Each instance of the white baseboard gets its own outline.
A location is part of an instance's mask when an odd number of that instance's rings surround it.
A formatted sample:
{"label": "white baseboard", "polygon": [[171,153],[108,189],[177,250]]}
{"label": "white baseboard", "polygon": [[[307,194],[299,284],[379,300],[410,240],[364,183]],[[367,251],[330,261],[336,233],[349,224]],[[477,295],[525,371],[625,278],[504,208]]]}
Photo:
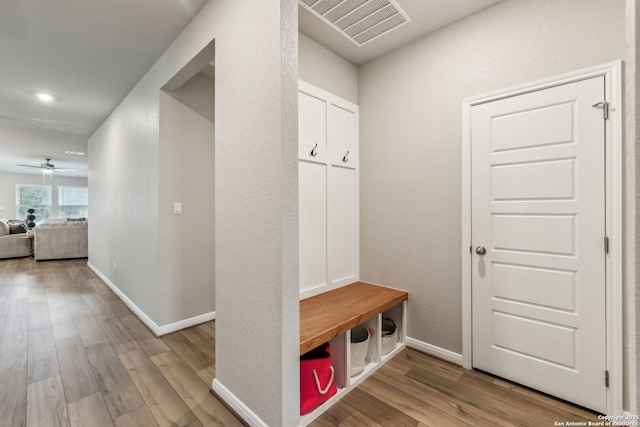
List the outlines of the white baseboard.
{"label": "white baseboard", "polygon": [[224,401],[230,408],[248,424],[252,427],[269,427],[264,421],[247,406],[233,393],[215,378],[214,377],[212,384],[212,389],[218,397]]}
{"label": "white baseboard", "polygon": [[87,266],[110,288],[114,293],[156,336],[161,336],[215,319],[215,311],[161,326],[157,325],[151,318],[134,303],[114,284],[101,272],[88,261]]}
{"label": "white baseboard", "polygon": [[215,311],[207,313],[190,318],[182,320],[167,325],[159,326],[159,333],[156,333],[157,336],[161,336],[187,328],[193,326],[201,324],[211,320],[215,320]]}
{"label": "white baseboard", "polygon": [[415,349],[434,356],[445,360],[458,365],[462,365],[462,355],[436,346],[431,344],[426,343],[406,336],[406,345],[411,348]]}

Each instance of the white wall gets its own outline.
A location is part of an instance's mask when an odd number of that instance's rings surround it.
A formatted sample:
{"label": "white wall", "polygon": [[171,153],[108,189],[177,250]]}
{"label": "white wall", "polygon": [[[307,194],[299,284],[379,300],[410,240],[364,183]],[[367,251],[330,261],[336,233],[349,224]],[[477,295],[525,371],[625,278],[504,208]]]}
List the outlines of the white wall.
{"label": "white wall", "polygon": [[[458,354],[462,351],[461,330],[461,160],[462,100],[468,97],[619,59],[625,59],[625,0],[548,0],[526,1],[511,0],[504,2],[445,28],[359,68],[359,87],[361,155],[361,279],[409,290],[408,336]],[[628,368],[636,358],[627,353],[625,363]],[[625,292],[628,298],[630,285],[627,281]],[[626,172],[635,179],[633,168]],[[629,393],[629,385],[625,383],[626,397]]]}
{"label": "white wall", "polygon": [[158,250],[160,242],[158,206],[159,202],[159,189],[158,107],[159,87],[158,76],[143,78],[89,140],[89,201],[91,208],[91,224],[89,228],[89,263],[112,283],[150,319],[161,327],[166,322],[164,314],[167,309],[160,304],[166,290],[159,284],[162,273],[158,257]]}
{"label": "white wall", "polygon": [[[11,219],[15,218],[15,196],[16,184],[36,184],[40,185],[43,183],[41,174],[22,174],[0,173],[0,218],[7,218]],[[51,217],[58,217],[58,186],[87,186],[87,178],[81,178],[65,177],[58,173],[54,173],[52,180],[52,206]],[[47,184],[49,184],[49,177],[47,177]]]}
{"label": "white wall", "polygon": [[358,103],[358,74],[357,67],[342,58],[319,44],[302,33],[298,33],[299,37],[299,76],[300,80],[304,81],[356,104]]}
{"label": "white wall", "polygon": [[[179,295],[174,284],[162,279],[168,266],[162,264],[158,246],[174,244],[162,234],[159,206],[165,190],[160,184],[160,169],[159,106],[160,88],[215,38],[216,64],[215,87],[215,190],[216,376],[214,387],[226,401],[247,415],[253,414],[267,425],[292,426],[299,423],[298,343],[297,126],[297,4],[294,0],[258,2],[240,2],[232,0],[210,0],[89,141],[89,179],[92,219],[89,231],[89,262],[159,326],[165,324],[177,310],[165,303],[171,295]],[[170,304],[185,304],[181,299],[175,299]]]}
{"label": "white wall", "polygon": [[[162,239],[173,243],[160,246],[160,264],[165,266],[162,279],[168,291],[162,304],[170,310],[168,323],[198,317],[211,318],[215,309],[214,256],[214,145],[215,138],[214,117],[214,79],[197,74],[174,92],[160,92],[160,187],[159,216]],[[182,204],[182,215],[173,215],[173,206],[176,201]],[[171,303],[180,300],[180,304]]]}
{"label": "white wall", "polygon": [[[198,73],[187,81],[177,89],[165,91],[173,98],[186,106],[195,113],[214,124],[215,114],[214,92],[215,90],[214,79],[202,73]],[[183,139],[189,139],[186,134]],[[179,143],[184,141],[176,141]]]}
{"label": "white wall", "polygon": [[254,404],[253,409],[268,426],[299,426],[299,343],[298,250],[297,92],[298,78],[297,2],[293,0],[246,2],[229,0],[226,9],[234,9],[233,15],[219,18],[230,24],[227,34],[216,41],[216,298],[216,381],[229,387],[242,401]]}

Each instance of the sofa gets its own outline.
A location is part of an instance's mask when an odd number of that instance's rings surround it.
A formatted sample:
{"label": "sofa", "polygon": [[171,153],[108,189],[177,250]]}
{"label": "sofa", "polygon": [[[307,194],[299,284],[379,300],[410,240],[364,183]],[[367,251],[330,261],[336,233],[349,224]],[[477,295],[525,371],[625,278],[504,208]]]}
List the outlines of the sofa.
{"label": "sofa", "polygon": [[71,221],[73,222],[47,223],[40,224],[33,229],[34,233],[34,247],[36,260],[66,259],[73,258],[84,258],[88,257],[88,226],[86,221]]}
{"label": "sofa", "polygon": [[26,238],[26,226],[22,226],[19,222],[15,222],[10,225],[9,220],[0,220],[0,259],[23,257],[27,257],[31,255],[31,249],[32,241],[28,238]]}

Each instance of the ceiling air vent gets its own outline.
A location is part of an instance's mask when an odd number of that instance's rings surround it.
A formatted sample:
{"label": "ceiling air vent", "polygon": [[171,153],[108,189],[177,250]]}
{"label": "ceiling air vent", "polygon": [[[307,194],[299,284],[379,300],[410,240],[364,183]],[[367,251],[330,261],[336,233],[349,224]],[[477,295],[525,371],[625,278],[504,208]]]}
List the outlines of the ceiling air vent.
{"label": "ceiling air vent", "polygon": [[355,44],[361,46],[409,22],[410,19],[394,0],[298,0],[301,5],[324,21]]}

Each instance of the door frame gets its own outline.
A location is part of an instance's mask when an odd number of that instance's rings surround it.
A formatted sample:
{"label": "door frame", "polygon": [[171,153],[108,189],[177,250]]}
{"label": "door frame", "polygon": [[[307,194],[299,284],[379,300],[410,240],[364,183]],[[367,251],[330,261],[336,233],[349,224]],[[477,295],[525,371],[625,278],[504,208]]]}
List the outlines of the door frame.
{"label": "door frame", "polygon": [[622,61],[613,62],[477,96],[463,99],[462,172],[462,242],[461,246],[462,324],[462,360],[464,369],[473,369],[472,328],[472,257],[471,222],[472,218],[471,169],[471,108],[477,105],[595,77],[605,76],[605,98],[609,105],[609,117],[605,124],[605,180],[605,227],[609,242],[609,251],[605,257],[606,331],[606,368],[609,372],[609,387],[607,391],[607,414],[623,414],[623,321],[622,317],[623,249],[623,170],[622,155],[623,151],[622,126],[623,119],[622,102]]}

